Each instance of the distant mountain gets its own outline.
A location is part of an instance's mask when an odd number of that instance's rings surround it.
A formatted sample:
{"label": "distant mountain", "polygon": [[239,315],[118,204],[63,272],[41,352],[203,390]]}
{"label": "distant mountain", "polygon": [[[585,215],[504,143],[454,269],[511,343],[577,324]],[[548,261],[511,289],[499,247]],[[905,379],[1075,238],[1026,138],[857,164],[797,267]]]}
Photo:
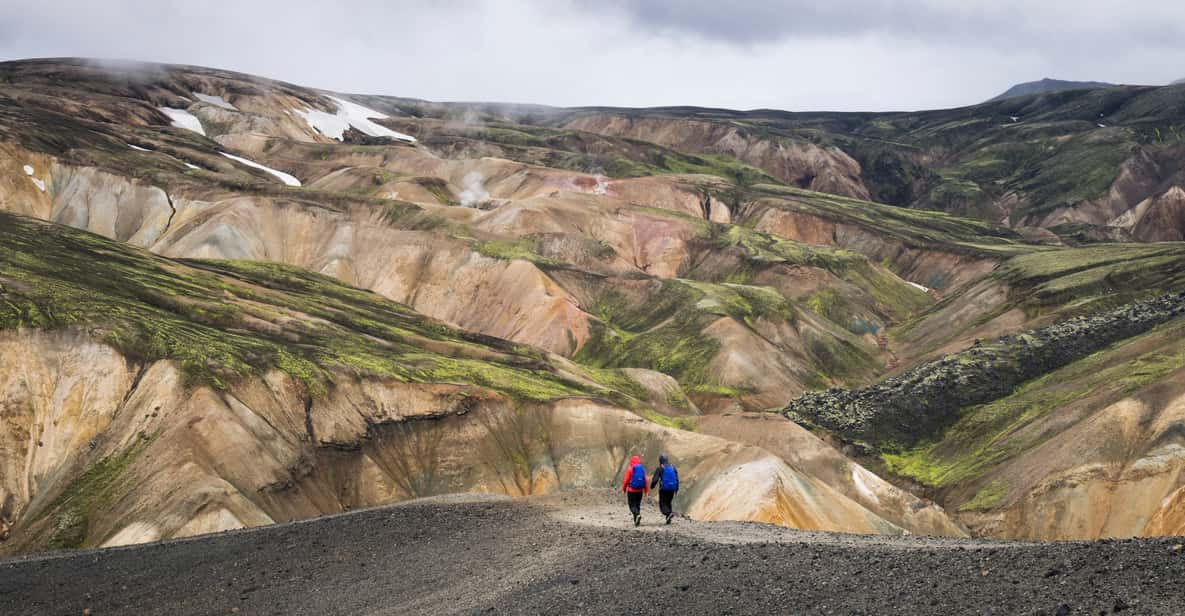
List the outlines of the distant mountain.
{"label": "distant mountain", "polygon": [[1185,84],[1185,78],[1183,78],[1171,82],[1169,85],[1174,85]]}
{"label": "distant mountain", "polygon": [[1013,86],[1003,93],[985,102],[992,102],[1022,96],[1047,92],[1065,90],[1092,89],[1097,88],[1112,87],[1116,84],[1101,82],[1068,81],[1045,78],[1038,81],[1022,83]]}

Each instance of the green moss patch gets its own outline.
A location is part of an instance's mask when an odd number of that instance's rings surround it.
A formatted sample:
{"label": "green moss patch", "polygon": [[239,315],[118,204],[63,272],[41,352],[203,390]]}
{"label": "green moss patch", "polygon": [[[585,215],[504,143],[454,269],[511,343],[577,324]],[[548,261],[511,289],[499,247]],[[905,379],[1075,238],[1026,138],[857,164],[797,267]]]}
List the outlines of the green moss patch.
{"label": "green moss patch", "polygon": [[707,367],[719,351],[719,343],[702,331],[720,317],[731,317],[751,327],[760,319],[792,321],[796,318],[795,309],[785,298],[769,288],[730,284],[715,284],[676,279],[655,281],[656,288],[642,297],[628,298],[620,292],[609,290],[602,293],[588,311],[601,320],[593,323],[592,335],[573,359],[591,366],[614,368],[634,367],[652,369],[672,376],[684,387],[716,384]]}
{"label": "green moss patch", "polygon": [[426,189],[441,205],[457,205],[458,202],[452,193],[447,184],[443,179],[431,177],[416,177],[414,182]]}
{"label": "green moss patch", "polygon": [[473,247],[478,253],[491,258],[506,260],[523,260],[531,262],[543,267],[556,267],[563,265],[558,261],[544,257],[538,254],[534,240],[530,238],[523,238],[514,240],[482,240],[474,242]]}
{"label": "green moss patch", "polygon": [[979,490],[973,498],[959,506],[958,511],[961,512],[990,510],[1002,502],[1008,491],[1008,487],[1007,483],[996,479]]}
{"label": "green moss patch", "polygon": [[1049,248],[1024,243],[1013,231],[993,224],[940,212],[895,207],[838,196],[782,186],[761,185],[754,187],[758,208],[782,208],[841,223],[856,225],[887,239],[894,239],[914,248],[936,249],[979,257],[997,259],[1044,250]]}
{"label": "green moss patch", "polygon": [[50,509],[57,512],[54,522],[53,531],[48,544],[52,549],[66,549],[84,547],[88,545],[90,519],[96,512],[112,505],[117,498],[123,485],[120,480],[128,467],[151,443],[156,436],[142,435],[129,448],[102,459],[73,481],[54,502]]}
{"label": "green moss patch", "polygon": [[611,392],[578,384],[551,365],[542,352],[491,337],[460,331],[423,316],[402,305],[312,272],[269,262],[172,261],[89,233],[0,213],[0,329],[80,327],[139,361],[168,360],[177,361],[189,383],[225,388],[238,379],[276,368],[304,382],[313,396],[325,391],[342,372],[412,382],[443,382],[480,385],[524,400],[544,400],[567,395],[604,395]]}
{"label": "green moss patch", "polygon": [[643,417],[652,422],[665,427],[680,430],[693,432],[698,430],[697,421],[692,417],[673,417],[661,414],[657,412],[648,410],[642,413]]}
{"label": "green moss patch", "polygon": [[1054,413],[1073,406],[1089,404],[1091,408],[1100,408],[1185,370],[1185,322],[1178,320],[1094,354],[1026,383],[1010,395],[990,403],[965,409],[958,420],[935,439],[906,450],[885,452],[881,457],[892,472],[931,487],[943,488],[972,481],[1013,457],[1038,445],[1061,429],[1052,425],[1047,429],[1043,421]]}

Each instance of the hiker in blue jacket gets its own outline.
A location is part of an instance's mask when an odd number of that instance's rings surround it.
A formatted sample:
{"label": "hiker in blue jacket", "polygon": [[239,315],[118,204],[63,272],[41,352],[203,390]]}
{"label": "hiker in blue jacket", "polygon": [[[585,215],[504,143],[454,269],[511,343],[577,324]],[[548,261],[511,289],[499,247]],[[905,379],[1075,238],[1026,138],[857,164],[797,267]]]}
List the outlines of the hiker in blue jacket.
{"label": "hiker in blue jacket", "polygon": [[666,523],[670,524],[674,514],[672,508],[672,501],[679,488],[679,482],[677,470],[670,462],[666,454],[660,454],[659,464],[654,473],[650,488],[659,487],[659,505],[661,513],[665,516]]}

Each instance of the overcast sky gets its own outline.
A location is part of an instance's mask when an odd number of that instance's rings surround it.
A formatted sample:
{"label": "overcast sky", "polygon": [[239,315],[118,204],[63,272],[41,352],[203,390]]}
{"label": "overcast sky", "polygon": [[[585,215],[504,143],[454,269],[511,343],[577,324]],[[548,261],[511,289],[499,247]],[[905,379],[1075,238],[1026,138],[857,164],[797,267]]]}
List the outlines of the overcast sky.
{"label": "overcast sky", "polygon": [[800,110],[876,110],[951,107],[985,100],[1017,82],[1046,78],[1158,84],[1185,77],[1185,0],[757,0],[319,0],[312,2],[277,0],[0,0],[0,60],[53,56],[86,56],[197,64],[241,71],[334,90],[401,95],[436,100],[473,100],[575,105],[689,105]]}

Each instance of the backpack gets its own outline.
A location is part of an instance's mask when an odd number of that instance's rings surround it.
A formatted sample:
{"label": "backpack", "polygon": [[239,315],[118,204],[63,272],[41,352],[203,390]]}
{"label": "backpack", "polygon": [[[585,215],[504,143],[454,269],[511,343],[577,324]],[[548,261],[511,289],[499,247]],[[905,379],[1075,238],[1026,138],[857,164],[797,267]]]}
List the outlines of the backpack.
{"label": "backpack", "polygon": [[668,464],[662,468],[661,483],[661,489],[665,491],[678,491],[679,483],[677,472],[673,465]]}
{"label": "backpack", "polygon": [[631,475],[629,484],[629,488],[636,490],[643,490],[646,486],[646,474],[643,465],[637,464],[632,467]]}

